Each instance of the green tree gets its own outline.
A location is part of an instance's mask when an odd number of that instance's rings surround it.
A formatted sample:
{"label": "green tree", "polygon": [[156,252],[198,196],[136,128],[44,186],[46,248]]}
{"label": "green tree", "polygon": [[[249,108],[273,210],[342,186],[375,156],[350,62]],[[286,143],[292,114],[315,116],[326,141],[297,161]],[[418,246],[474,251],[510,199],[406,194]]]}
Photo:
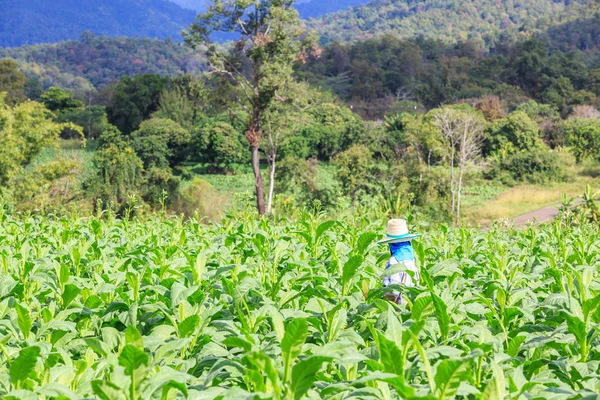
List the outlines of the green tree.
{"label": "green tree", "polygon": [[116,86],[107,105],[106,110],[108,121],[119,129],[124,135],[128,135],[139,128],[140,124],[151,116],[158,108],[161,93],[167,88],[168,83],[168,79],[157,75],[147,74],[134,76],[133,79],[125,75]]}
{"label": "green tree", "polygon": [[100,205],[102,208],[119,207],[133,198],[140,195],[140,187],[143,183],[143,164],[136,154],[134,150],[127,142],[121,133],[116,127],[109,125],[99,137],[97,150],[94,155],[93,164],[95,171],[86,184],[88,191],[94,198],[96,206]]}
{"label": "green tree", "polygon": [[80,108],[84,105],[80,100],[74,99],[72,94],[65,91],[65,90],[56,87],[52,87],[49,89],[40,96],[41,102],[50,110],[55,112],[70,111],[74,109]]}
{"label": "green tree", "polygon": [[486,140],[484,146],[485,154],[499,152],[505,155],[512,152],[519,151],[530,151],[537,147],[541,144],[539,137],[539,129],[537,124],[523,111],[515,111],[504,118],[494,121],[488,128],[486,132]]}
{"label": "green tree", "polygon": [[571,148],[578,162],[590,158],[600,161],[600,121],[591,119],[577,118],[571,118],[565,122],[565,132],[567,140],[567,143]]}
{"label": "green tree", "polygon": [[26,97],[24,93],[26,82],[26,76],[20,71],[17,63],[10,59],[0,60],[0,92],[5,92],[6,94],[4,102],[9,105],[13,105],[19,102],[26,100]]}
{"label": "green tree", "polygon": [[548,103],[556,107],[564,115],[568,114],[568,107],[572,102],[575,91],[571,80],[567,77],[561,77],[553,80],[551,84],[546,91],[542,94],[541,99],[546,103]]}
{"label": "green tree", "polygon": [[181,75],[171,80],[169,87],[160,95],[158,111],[155,112],[153,116],[159,118],[171,119],[190,131],[194,129],[203,117],[203,112],[207,107],[209,91],[202,80],[188,75]]}
{"label": "green tree", "polygon": [[152,167],[165,168],[173,167],[186,159],[189,153],[189,147],[191,136],[189,132],[176,122],[166,119],[153,118],[146,121],[142,122],[138,130],[131,134],[131,145],[143,162],[145,168],[148,169]]}
{"label": "green tree", "polygon": [[[262,215],[266,212],[263,182],[261,174],[259,149],[263,138],[264,113],[277,99],[282,90],[293,81],[293,66],[295,62],[305,60],[308,52],[316,47],[316,37],[310,33],[307,37],[301,26],[297,11],[293,7],[294,0],[268,0],[251,2],[246,0],[234,0],[225,2],[214,0],[206,13],[201,15],[185,34],[186,42],[193,47],[205,44],[211,71],[229,80],[234,86],[238,109],[234,111],[237,118],[241,119],[246,127],[245,134],[251,150],[252,166],[255,178],[255,186],[258,212]],[[214,35],[219,32],[234,32],[242,37],[231,50],[225,50],[213,42]]]}
{"label": "green tree", "polygon": [[60,132],[67,127],[74,129],[78,128],[69,124],[61,124],[54,122],[52,113],[40,103],[29,101],[21,103],[12,107],[5,103],[5,94],[0,92],[0,187],[7,187],[18,174],[23,166],[29,163],[33,157],[46,147],[57,146]]}
{"label": "green tree", "polygon": [[248,161],[247,153],[247,149],[243,142],[244,138],[242,133],[232,125],[231,121],[221,118],[213,118],[208,119],[195,130],[193,135],[194,155],[198,161],[208,163],[220,170],[230,170],[236,165]]}

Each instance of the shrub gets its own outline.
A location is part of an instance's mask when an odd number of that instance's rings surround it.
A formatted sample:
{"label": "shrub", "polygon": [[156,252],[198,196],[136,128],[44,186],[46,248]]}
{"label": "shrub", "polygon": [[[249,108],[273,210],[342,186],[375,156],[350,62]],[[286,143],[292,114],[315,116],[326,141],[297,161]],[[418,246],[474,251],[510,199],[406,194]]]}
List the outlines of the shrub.
{"label": "shrub", "polygon": [[484,148],[486,154],[500,151],[504,152],[525,151],[531,150],[540,145],[539,130],[537,125],[525,112],[519,111],[515,111],[505,118],[500,119],[491,124],[487,131],[487,136]]}
{"label": "shrub", "polygon": [[220,119],[210,119],[206,121],[194,131],[192,141],[194,148],[193,158],[198,161],[212,164],[218,170],[231,170],[237,164],[242,164],[248,161],[249,154],[243,133],[229,122],[218,120]]}
{"label": "shrub", "polygon": [[595,159],[600,161],[600,121],[591,119],[575,118],[571,118],[564,123],[565,129],[565,134],[567,139],[567,143],[571,148],[578,162],[580,162],[585,159]]}
{"label": "shrub", "polygon": [[543,183],[559,181],[564,181],[567,176],[564,166],[557,162],[557,158],[554,153],[542,148],[531,151],[524,151],[516,152],[505,157],[497,159],[489,176],[506,184],[510,185],[516,182]]}
{"label": "shrub", "polygon": [[186,159],[189,153],[189,145],[191,137],[188,131],[183,128],[177,123],[168,119],[153,118],[143,122],[138,130],[132,133],[131,138],[132,147],[133,147],[144,164],[145,168],[157,167],[162,168],[173,167]]}
{"label": "shrub", "polygon": [[297,201],[302,204],[311,204],[315,201],[319,201],[323,207],[327,207],[334,206],[339,198],[341,191],[340,185],[336,178],[335,171],[330,167],[325,167],[320,165],[316,159],[306,160],[296,157],[286,157],[278,163],[276,171],[275,188],[277,193],[286,193],[294,196]]}

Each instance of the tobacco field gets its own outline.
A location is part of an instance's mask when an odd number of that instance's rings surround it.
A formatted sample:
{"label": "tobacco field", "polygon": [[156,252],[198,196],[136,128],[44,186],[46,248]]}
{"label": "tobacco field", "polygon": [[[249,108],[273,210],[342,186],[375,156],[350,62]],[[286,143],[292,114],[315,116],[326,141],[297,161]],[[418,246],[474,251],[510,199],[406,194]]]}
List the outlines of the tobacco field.
{"label": "tobacco field", "polygon": [[262,220],[242,215],[226,217],[222,223],[208,225],[170,217],[131,220],[12,215],[0,212],[0,395],[7,399],[365,399],[600,399],[600,343],[598,332],[600,317],[600,230],[594,225],[557,223],[517,230],[497,225],[487,231],[431,225],[414,244],[422,279],[418,288],[402,288],[409,302],[398,310],[383,298],[382,277],[388,256],[386,248],[377,245],[386,221],[351,216],[335,221],[311,212],[294,219]]}

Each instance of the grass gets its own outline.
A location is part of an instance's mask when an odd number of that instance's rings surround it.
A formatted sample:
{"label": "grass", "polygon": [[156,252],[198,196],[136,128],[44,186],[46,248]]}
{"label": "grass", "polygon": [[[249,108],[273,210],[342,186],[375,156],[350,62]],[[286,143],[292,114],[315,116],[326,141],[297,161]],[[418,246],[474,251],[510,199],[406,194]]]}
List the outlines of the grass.
{"label": "grass", "polygon": [[[227,175],[207,174],[195,175],[199,178],[209,183],[218,191],[225,194],[249,193],[254,191],[254,175],[251,173],[241,173],[243,174]],[[263,174],[263,179],[265,178],[265,174]]]}
{"label": "grass", "polygon": [[589,177],[578,177],[574,182],[556,183],[544,185],[536,185],[526,184],[511,188],[505,188],[499,187],[497,195],[492,198],[474,204],[465,202],[465,207],[463,212],[467,221],[473,223],[477,223],[515,217],[542,208],[560,203],[562,194],[566,194],[572,197],[579,197],[584,191],[586,184],[590,184],[597,191],[600,187],[600,180]]}

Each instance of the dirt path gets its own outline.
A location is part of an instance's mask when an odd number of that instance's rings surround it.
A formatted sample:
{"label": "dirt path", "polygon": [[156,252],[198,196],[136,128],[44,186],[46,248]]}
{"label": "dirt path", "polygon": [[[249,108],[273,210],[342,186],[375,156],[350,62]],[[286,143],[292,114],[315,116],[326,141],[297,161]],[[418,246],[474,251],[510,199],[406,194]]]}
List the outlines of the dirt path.
{"label": "dirt path", "polygon": [[[550,221],[557,217],[559,214],[559,205],[555,206],[550,206],[539,209],[513,218],[514,225],[517,227],[521,227],[533,222],[538,223],[542,223]],[[582,203],[583,199],[575,199],[575,203],[571,207],[576,207]]]}
{"label": "dirt path", "polygon": [[559,211],[558,207],[554,206],[550,206],[548,207],[542,208],[522,215],[514,218],[513,220],[516,227],[524,226],[531,222],[542,223],[550,221],[557,217],[559,215]]}

